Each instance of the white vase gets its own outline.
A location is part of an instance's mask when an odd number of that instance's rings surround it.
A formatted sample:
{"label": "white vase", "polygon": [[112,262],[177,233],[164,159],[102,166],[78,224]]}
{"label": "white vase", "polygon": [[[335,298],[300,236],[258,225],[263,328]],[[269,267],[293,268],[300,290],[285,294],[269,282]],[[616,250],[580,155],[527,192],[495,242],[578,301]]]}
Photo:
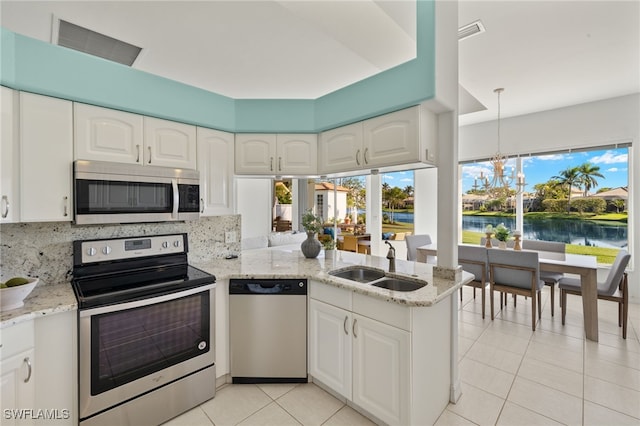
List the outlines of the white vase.
{"label": "white vase", "polygon": [[501,242],[500,240],[498,245],[499,249],[506,249],[506,242],[502,241]]}

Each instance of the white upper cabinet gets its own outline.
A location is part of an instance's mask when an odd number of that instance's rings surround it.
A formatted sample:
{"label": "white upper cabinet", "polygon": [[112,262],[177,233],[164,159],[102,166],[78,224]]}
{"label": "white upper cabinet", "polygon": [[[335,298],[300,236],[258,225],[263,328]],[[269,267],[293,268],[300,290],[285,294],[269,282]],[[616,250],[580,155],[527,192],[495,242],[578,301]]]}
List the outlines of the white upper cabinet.
{"label": "white upper cabinet", "polygon": [[143,154],[144,164],[149,165],[181,168],[188,169],[196,169],[196,127],[191,125],[160,119],[149,117],[144,117],[144,152]]}
{"label": "white upper cabinet", "polygon": [[276,145],[276,134],[236,134],[235,139],[235,170],[236,174],[256,175],[272,175],[276,173],[275,169]]}
{"label": "white upper cabinet", "polygon": [[72,221],[72,193],[73,129],[73,113],[72,102],[50,97],[20,92],[20,205],[21,222]]}
{"label": "white upper cabinet", "polygon": [[75,159],[107,161],[136,164],[142,164],[143,146],[143,117],[139,115],[85,104],[74,103],[74,133]]}
{"label": "white upper cabinet", "polygon": [[319,139],[319,173],[324,174],[361,169],[363,164],[363,129],[361,122],[326,131],[321,133]]}
{"label": "white upper cabinet", "polygon": [[75,103],[74,108],[75,159],[91,160],[192,169],[196,169],[196,126],[165,120],[89,105]]}
{"label": "white upper cabinet", "polygon": [[416,106],[320,133],[319,150],[319,174],[346,173],[387,168],[391,170],[409,169],[435,165],[436,160],[437,130],[435,114],[421,106]]}
{"label": "white upper cabinet", "polygon": [[19,221],[19,188],[18,184],[19,180],[19,140],[18,135],[19,119],[18,102],[19,96],[17,92],[2,85],[0,94],[1,102],[1,116],[0,129],[1,133],[0,148],[0,223],[10,223]]}
{"label": "white upper cabinet", "polygon": [[235,168],[236,174],[251,175],[313,175],[317,173],[317,135],[313,134],[236,134],[236,151]]}
{"label": "white upper cabinet", "polygon": [[197,132],[197,157],[200,176],[201,216],[233,214],[234,210],[234,135],[230,133],[198,127]]}
{"label": "white upper cabinet", "polygon": [[364,141],[363,156],[364,167],[379,167],[391,165],[405,164],[416,160],[419,156],[419,125],[418,108],[410,108],[370,119],[363,122]]}
{"label": "white upper cabinet", "polygon": [[277,134],[277,155],[276,174],[305,175],[313,175],[317,174],[317,134]]}

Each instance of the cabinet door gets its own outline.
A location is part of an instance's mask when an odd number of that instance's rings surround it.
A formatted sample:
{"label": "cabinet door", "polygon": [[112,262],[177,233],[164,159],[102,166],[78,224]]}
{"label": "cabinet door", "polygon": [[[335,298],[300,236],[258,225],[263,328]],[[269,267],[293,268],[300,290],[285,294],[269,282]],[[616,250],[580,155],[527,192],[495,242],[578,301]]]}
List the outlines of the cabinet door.
{"label": "cabinet door", "polygon": [[236,134],[235,169],[236,174],[261,175],[272,175],[276,174],[276,134]]}
{"label": "cabinet door", "polygon": [[420,161],[419,152],[419,107],[413,107],[363,121],[364,131],[364,143],[363,160],[366,167],[373,167],[390,166]]}
{"label": "cabinet door", "polygon": [[352,314],[342,309],[311,299],[310,304],[310,374],[323,383],[346,398],[350,399],[352,391],[352,342],[351,337]]}
{"label": "cabinet door", "polygon": [[72,221],[72,175],[73,143],[72,102],[50,97],[20,92],[20,131],[21,149],[20,156],[21,222]]}
{"label": "cabinet door", "polygon": [[142,164],[143,136],[143,117],[139,115],[80,103],[74,103],[74,133],[75,159],[106,161],[125,163]]}
{"label": "cabinet door", "polygon": [[142,157],[145,165],[161,166],[188,169],[196,169],[196,127],[191,125],[149,117],[144,117],[144,153]]}
{"label": "cabinet door", "polygon": [[359,169],[364,166],[363,149],[363,138],[362,123],[355,123],[350,125],[322,132],[319,139],[319,172],[323,174],[335,172],[350,171]]}
{"label": "cabinet door", "polygon": [[27,418],[20,419],[20,413],[19,409],[36,409],[35,398],[35,386],[34,367],[33,363],[34,357],[34,349],[30,349],[3,360],[0,375],[0,412],[2,416],[2,425],[26,425],[35,423],[33,419]]}
{"label": "cabinet door", "polygon": [[200,176],[201,215],[205,216],[231,214],[234,212],[234,134],[198,127],[197,132],[197,157]]}
{"label": "cabinet door", "polygon": [[409,377],[410,365],[410,337],[408,332],[353,313],[354,322],[353,329],[353,402],[368,411],[388,424],[409,424],[410,381]]}
{"label": "cabinet door", "polygon": [[0,223],[5,223],[20,222],[18,195],[19,167],[18,110],[18,93],[11,89],[1,86],[0,99],[1,97],[1,116],[0,129],[1,133],[0,148]]}
{"label": "cabinet door", "polygon": [[317,174],[317,134],[277,134],[277,174],[312,175]]}

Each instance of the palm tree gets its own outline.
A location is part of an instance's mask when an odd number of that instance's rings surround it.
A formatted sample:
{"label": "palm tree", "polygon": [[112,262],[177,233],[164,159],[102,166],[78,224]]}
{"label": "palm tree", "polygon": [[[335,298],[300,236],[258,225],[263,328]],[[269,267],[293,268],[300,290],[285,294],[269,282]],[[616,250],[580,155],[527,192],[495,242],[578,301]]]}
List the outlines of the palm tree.
{"label": "palm tree", "polygon": [[580,167],[569,167],[561,172],[558,176],[553,176],[552,179],[557,179],[559,184],[563,186],[567,186],[568,190],[567,212],[571,211],[570,210],[571,194],[571,190],[574,184],[580,182]]}
{"label": "palm tree", "polygon": [[579,166],[579,173],[580,175],[579,180],[582,185],[584,189],[584,196],[586,197],[590,189],[597,185],[597,180],[594,178],[597,177],[605,178],[599,171],[600,167],[587,162]]}
{"label": "palm tree", "polygon": [[405,187],[403,191],[404,191],[407,196],[408,197],[409,197],[413,196],[414,192],[414,190],[413,186],[409,185]]}

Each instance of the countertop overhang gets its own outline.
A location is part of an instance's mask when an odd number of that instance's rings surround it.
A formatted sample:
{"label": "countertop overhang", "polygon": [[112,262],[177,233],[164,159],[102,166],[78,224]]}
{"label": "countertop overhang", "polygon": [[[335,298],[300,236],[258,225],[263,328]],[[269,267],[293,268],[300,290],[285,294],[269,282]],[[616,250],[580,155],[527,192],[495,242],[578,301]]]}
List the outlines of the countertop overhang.
{"label": "countertop overhang", "polygon": [[[374,256],[337,250],[326,257],[324,251],[315,259],[306,259],[298,248],[286,249],[270,248],[243,251],[237,259],[217,259],[207,262],[197,263],[192,265],[215,275],[218,279],[241,278],[306,278],[398,304],[409,306],[424,307],[433,305],[445,299],[463,285],[473,280],[473,274],[462,271],[458,281],[433,277],[433,265],[395,259],[395,272],[389,272],[389,260],[384,257]],[[406,292],[395,291],[373,286],[367,283],[362,283],[329,275],[330,271],[356,265],[360,265],[382,270],[389,275],[412,280],[424,281],[428,284],[418,290]]]}
{"label": "countertop overhang", "polygon": [[[395,259],[395,272],[389,273],[389,260],[383,257],[340,251],[336,251],[326,257],[323,251],[318,258],[308,259],[303,256],[298,247],[289,249],[281,248],[258,249],[243,251],[237,259],[215,259],[205,262],[193,263],[192,265],[216,276],[218,280],[234,278],[306,278],[405,306],[426,307],[431,306],[447,298],[456,290],[473,279],[473,275],[462,271],[459,280],[451,280],[433,277],[433,265]],[[0,329],[17,323],[43,316],[77,309],[77,303],[70,283],[46,283],[41,282],[26,300],[24,307],[0,313]],[[407,292],[394,291],[329,275],[329,271],[355,265],[361,265],[382,270],[390,275],[423,281],[428,284],[418,290]]]}

